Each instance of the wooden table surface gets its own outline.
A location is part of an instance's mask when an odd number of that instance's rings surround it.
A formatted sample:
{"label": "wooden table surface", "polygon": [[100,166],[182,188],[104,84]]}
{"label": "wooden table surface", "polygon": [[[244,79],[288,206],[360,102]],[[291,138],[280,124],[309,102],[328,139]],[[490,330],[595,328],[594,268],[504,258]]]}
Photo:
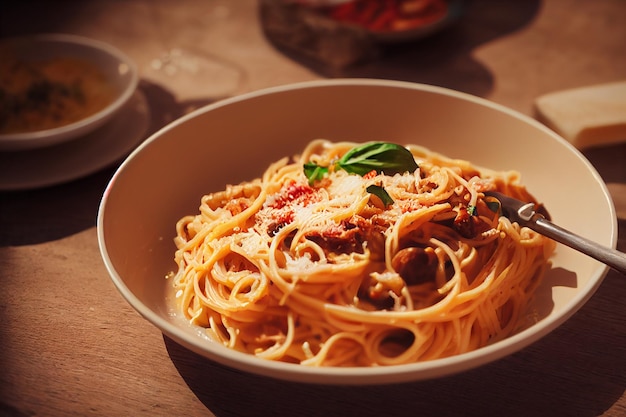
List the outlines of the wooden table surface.
{"label": "wooden table surface", "polygon": [[[595,295],[574,317],[537,343],[506,358],[474,370],[436,380],[385,386],[341,387],[285,382],[232,370],[204,359],[166,338],[127,304],[112,284],[100,258],[95,225],[99,199],[117,164],[71,182],[38,189],[0,192],[0,415],[7,416],[353,416],[626,416],[626,277],[611,271]],[[146,96],[152,118],[148,134],[189,109],[227,96],[286,83],[332,77],[364,77],[398,79],[440,85],[484,97],[532,116],[534,98],[549,92],[626,79],[626,3],[622,0],[470,0],[464,18],[446,31],[422,41],[385,47],[379,58],[347,69],[332,69],[279,48],[264,35],[255,0],[150,1],[143,0],[52,1],[3,2],[0,8],[0,37],[29,33],[58,32],[84,35],[113,44],[133,58],[142,72],[141,92]],[[150,63],[166,46],[192,45],[215,59],[214,77],[201,86],[187,86],[183,80],[151,80]],[[616,145],[584,151],[612,189],[620,213],[618,250],[626,251],[626,222],[623,216],[626,179],[626,145]]]}

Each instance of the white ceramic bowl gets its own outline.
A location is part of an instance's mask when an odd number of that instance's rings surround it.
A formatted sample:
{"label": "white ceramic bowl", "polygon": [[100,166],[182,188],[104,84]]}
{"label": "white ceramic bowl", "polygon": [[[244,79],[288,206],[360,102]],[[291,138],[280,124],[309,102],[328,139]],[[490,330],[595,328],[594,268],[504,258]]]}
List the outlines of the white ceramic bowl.
{"label": "white ceramic bowl", "polygon": [[227,99],[197,110],[157,132],[130,155],[113,177],[102,199],[98,217],[98,236],[102,256],[113,281],[125,299],[144,317],[169,337],[189,349],[227,366],[283,379],[333,384],[373,384],[433,378],[469,369],[503,357],[531,344],[563,323],[591,297],[607,272],[607,267],[564,246],[558,246],[554,262],[532,306],[541,319],[533,326],[504,340],[472,352],[448,358],[400,366],[361,368],[313,368],[264,360],[234,351],[200,337],[197,329],[179,322],[170,316],[166,300],[166,273],[173,270],[175,223],[182,215],[196,214],[202,194],[220,190],[226,185],[258,177],[271,161],[300,152],[307,142],[315,138],[356,141],[385,140],[401,143],[416,143],[453,157],[463,158],[485,167],[519,170],[529,188],[549,209],[554,221],[562,226],[607,246],[616,246],[617,220],[611,200],[599,175],[584,157],[562,138],[532,119],[482,99],[446,89],[403,82],[372,80],[329,80],[283,86]]}
{"label": "white ceramic bowl", "polygon": [[40,34],[4,39],[0,40],[0,50],[7,48],[19,59],[25,62],[29,62],[59,58],[68,58],[79,59],[95,65],[102,73],[113,90],[115,97],[105,108],[85,118],[69,124],[54,128],[29,132],[0,134],[0,151],[7,151],[24,150],[53,145],[81,137],[101,126],[117,113],[129,100],[137,88],[139,77],[135,64],[122,52],[109,44],[91,39],[73,35],[59,34]]}

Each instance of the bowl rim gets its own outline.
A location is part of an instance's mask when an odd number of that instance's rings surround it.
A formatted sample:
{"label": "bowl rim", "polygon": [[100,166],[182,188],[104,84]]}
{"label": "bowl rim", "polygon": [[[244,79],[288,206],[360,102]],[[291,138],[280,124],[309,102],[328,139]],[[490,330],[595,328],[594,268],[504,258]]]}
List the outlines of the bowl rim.
{"label": "bowl rim", "polygon": [[[128,82],[114,100],[101,110],[89,116],[74,122],[58,127],[28,132],[10,133],[0,133],[0,143],[6,142],[15,144],[19,146],[24,146],[25,142],[49,140],[45,145],[72,139],[79,135],[88,133],[88,127],[93,124],[94,128],[98,126],[100,121],[104,121],[121,109],[134,93],[139,85],[139,72],[137,66],[131,58],[118,48],[106,42],[78,35],[58,33],[40,33],[34,34],[8,37],[0,40],[0,45],[9,45],[13,43],[23,42],[49,44],[53,43],[61,45],[77,45],[94,50],[105,56],[114,59],[119,65],[125,65],[128,69]],[[76,135],[71,134],[76,131]]]}
{"label": "bowl rim", "polygon": [[165,133],[204,113],[238,102],[261,96],[295,90],[337,86],[358,86],[393,87],[431,92],[467,101],[505,113],[533,126],[567,147],[587,168],[597,181],[607,201],[611,220],[610,241],[613,248],[617,243],[617,216],[605,183],[591,163],[572,145],[558,134],[536,120],[522,113],[484,98],[442,87],[405,81],[362,78],[337,78],[299,82],[265,88],[218,101],[197,109],[173,121],[150,136],[124,160],[113,175],[106,188],[99,206],[97,218],[97,237],[102,258],[106,268],[117,289],[129,304],[145,319],[155,326],[166,336],[195,353],[222,364],[242,371],[289,381],[333,385],[374,385],[417,381],[442,377],[466,371],[501,359],[534,343],[558,327],[575,314],[596,291],[610,267],[598,263],[586,285],[580,289],[557,314],[551,314],[528,328],[497,342],[469,352],[444,358],[408,364],[373,367],[311,367],[266,360],[216,344],[209,344],[199,337],[189,337],[189,333],[172,322],[165,319],[144,304],[129,288],[115,269],[109,257],[103,228],[106,215],[107,196],[115,185],[116,180],[136,156]]}

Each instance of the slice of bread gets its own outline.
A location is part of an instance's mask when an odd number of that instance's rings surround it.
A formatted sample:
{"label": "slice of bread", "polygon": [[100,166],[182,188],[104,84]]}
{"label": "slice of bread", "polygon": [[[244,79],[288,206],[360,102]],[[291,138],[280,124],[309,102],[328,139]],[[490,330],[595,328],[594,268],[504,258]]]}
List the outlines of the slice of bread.
{"label": "slice of bread", "polygon": [[580,149],[626,141],[626,81],[611,83],[567,90],[546,94],[536,99],[535,106],[537,119],[571,142],[575,146]]}

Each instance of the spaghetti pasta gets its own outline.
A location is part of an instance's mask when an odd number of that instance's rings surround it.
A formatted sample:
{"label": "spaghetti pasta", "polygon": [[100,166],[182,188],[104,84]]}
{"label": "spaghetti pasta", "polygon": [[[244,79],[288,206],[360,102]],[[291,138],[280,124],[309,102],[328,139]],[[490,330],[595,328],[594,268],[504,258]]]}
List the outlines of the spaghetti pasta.
{"label": "spaghetti pasta", "polygon": [[297,157],[274,162],[260,178],[203,196],[198,214],[186,216],[177,223],[175,262],[179,267],[172,280],[177,308],[191,323],[205,328],[210,337],[228,347],[263,358],[312,366],[382,366],[429,360],[468,352],[510,335],[519,328],[530,300],[546,268],[555,243],[498,215],[497,203],[484,196],[485,191],[494,190],[528,201],[534,201],[515,171],[501,172],[478,167],[467,161],[452,159],[418,146],[403,147],[382,142],[363,144],[314,140]]}

